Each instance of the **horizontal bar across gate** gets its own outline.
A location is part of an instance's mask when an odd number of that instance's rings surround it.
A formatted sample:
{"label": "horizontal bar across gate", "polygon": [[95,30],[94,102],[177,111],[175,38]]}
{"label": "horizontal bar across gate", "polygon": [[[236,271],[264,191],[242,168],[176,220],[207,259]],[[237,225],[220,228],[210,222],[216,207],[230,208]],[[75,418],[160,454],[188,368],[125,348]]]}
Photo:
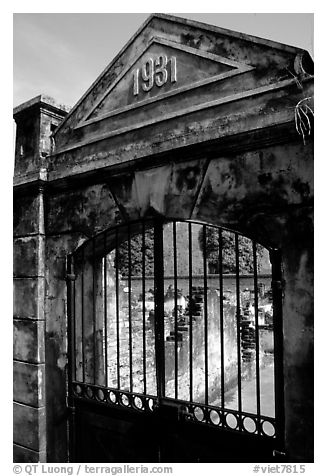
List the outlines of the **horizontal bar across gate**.
{"label": "horizontal bar across gate", "polygon": [[[69,353],[70,357],[69,380],[70,398],[151,414],[160,406],[178,406],[178,417],[188,422],[257,435],[263,438],[276,438],[283,430],[281,396],[279,390],[282,372],[280,360],[281,353],[280,294],[276,285],[280,263],[273,259],[271,268],[268,251],[257,243],[235,232],[211,225],[188,221],[149,219],[116,226],[87,241],[68,258]],[[270,259],[275,256],[271,250]]]}

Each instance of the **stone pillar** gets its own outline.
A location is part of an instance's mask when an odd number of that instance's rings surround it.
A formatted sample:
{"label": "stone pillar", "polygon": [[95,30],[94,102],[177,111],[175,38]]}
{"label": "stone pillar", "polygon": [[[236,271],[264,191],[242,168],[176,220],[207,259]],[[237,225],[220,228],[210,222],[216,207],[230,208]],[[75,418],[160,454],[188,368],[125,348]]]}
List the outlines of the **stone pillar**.
{"label": "stone pillar", "polygon": [[13,365],[14,373],[14,460],[27,462],[46,461],[45,428],[45,394],[44,379],[45,375],[44,336],[44,246],[45,240],[44,229],[43,188],[41,185],[37,192],[30,197],[34,215],[31,230],[25,230],[25,234],[14,238],[14,361]]}
{"label": "stone pillar", "polygon": [[46,156],[50,150],[50,133],[60,122],[66,113],[58,108],[47,98],[40,96],[14,109],[14,117],[17,125],[16,140],[14,191],[14,343],[13,356],[14,386],[13,392],[14,404],[13,422],[14,462],[43,462],[47,461],[46,450],[45,370],[45,310],[44,306],[45,294],[45,239],[44,195],[47,177],[46,168]]}
{"label": "stone pillar", "polygon": [[283,305],[284,337],[285,417],[285,429],[286,451],[290,461],[297,462],[314,462],[313,445],[314,399],[314,351],[313,347],[314,341],[313,337],[314,331],[314,289],[313,222],[312,210],[303,208],[290,221],[288,240],[284,249],[284,276],[285,280],[284,289],[285,296]]}

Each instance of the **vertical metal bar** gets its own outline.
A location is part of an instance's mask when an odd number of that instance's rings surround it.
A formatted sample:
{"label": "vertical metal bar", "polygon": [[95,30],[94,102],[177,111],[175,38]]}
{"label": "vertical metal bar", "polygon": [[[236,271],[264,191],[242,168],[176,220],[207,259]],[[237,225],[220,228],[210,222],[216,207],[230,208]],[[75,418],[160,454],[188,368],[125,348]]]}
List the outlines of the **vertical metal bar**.
{"label": "vertical metal bar", "polygon": [[257,407],[257,411],[258,419],[260,416],[260,373],[259,350],[259,334],[258,311],[258,289],[257,266],[257,247],[255,242],[253,241],[253,259],[254,281],[254,295],[255,317],[255,335],[256,357],[256,391]]}
{"label": "vertical metal bar", "polygon": [[107,387],[108,383],[108,334],[107,311],[107,263],[106,240],[107,236],[105,232],[104,235],[104,268],[103,266],[104,279],[104,330],[105,346],[104,344],[105,360],[105,364],[104,362],[105,370],[105,384]]}
{"label": "vertical metal bar", "polygon": [[193,318],[192,314],[193,310],[192,305],[192,264],[193,266],[192,257],[192,225],[190,222],[188,225],[188,231],[189,253],[189,356],[190,378],[190,402],[194,401],[193,400]]}
{"label": "vertical metal bar", "polygon": [[177,260],[176,225],[176,220],[173,223],[173,251],[174,273],[174,304],[175,308],[174,311],[174,315],[175,345],[174,351],[175,364],[175,399],[179,398],[178,397],[178,328],[177,317],[178,313],[177,308]]}
{"label": "vertical metal bar", "polygon": [[128,224],[128,285],[129,289],[128,294],[128,307],[129,317],[128,315],[129,323],[129,368],[130,392],[134,391],[133,390],[133,371],[132,366],[133,368],[132,361],[132,320],[131,297],[131,235],[130,224]]}
{"label": "vertical metal bar", "polygon": [[92,313],[93,335],[93,381],[95,386],[96,384],[96,351],[97,343],[96,322],[96,313],[95,304],[96,300],[95,273],[95,269],[96,265],[95,260],[95,240],[93,237],[92,242]]}
{"label": "vertical metal bar", "polygon": [[68,342],[68,349],[69,365],[68,370],[69,384],[76,379],[76,370],[75,347],[75,278],[73,264],[73,259],[72,255],[67,255],[67,262],[66,266],[67,270],[66,278],[67,282],[67,314],[68,322],[67,320]]}
{"label": "vertical metal bar", "polygon": [[73,278],[74,278],[72,282],[73,289],[72,290],[73,296],[72,307],[73,323],[72,327],[72,331],[74,335],[73,344],[73,352],[72,356],[74,357],[74,362],[72,378],[76,381],[76,313],[75,309],[76,291],[76,278],[74,274],[74,266],[73,257],[71,263],[72,264],[72,268]]}
{"label": "vertical metal bar", "polygon": [[205,383],[205,404],[208,405],[208,320],[207,297],[207,228],[205,224],[203,227],[203,262],[204,284],[204,335],[205,353],[204,357],[205,357],[204,361]]}
{"label": "vertical metal bar", "polygon": [[84,319],[84,272],[85,258],[84,245],[82,248],[82,255],[81,276],[81,307],[81,311],[82,335],[82,373],[83,383],[85,383],[85,340]]}
{"label": "vertical metal bar", "polygon": [[242,390],[241,369],[241,347],[240,324],[240,317],[241,313],[240,304],[240,293],[239,258],[239,236],[235,232],[235,254],[236,276],[236,314],[237,336],[237,354],[238,376],[238,408],[240,413],[242,410]]}
{"label": "vertical metal bar", "polygon": [[76,367],[75,344],[75,280],[73,259],[73,255],[68,255],[66,265],[67,293],[67,321],[68,343],[68,355],[69,359],[68,372],[68,395],[67,395],[69,414],[68,432],[69,450],[69,462],[75,461],[75,450],[76,446],[75,439],[75,409],[73,393],[72,383],[76,378]]}
{"label": "vertical metal bar", "polygon": [[145,329],[146,325],[145,314],[145,223],[143,220],[142,225],[142,298],[143,320],[143,374],[144,390],[144,394],[146,394],[146,334]]}
{"label": "vertical metal bar", "polygon": [[223,249],[222,230],[223,229],[219,228],[219,238],[218,242],[219,246],[219,279],[220,301],[220,333],[221,355],[221,407],[224,408],[224,395],[225,391],[224,386],[225,381],[224,380],[224,320],[223,297],[223,257],[222,253]]}
{"label": "vertical metal bar", "polygon": [[283,301],[282,278],[282,258],[280,250],[272,250],[270,253],[270,259],[272,267],[272,282],[273,304],[273,324],[274,346],[274,376],[275,398],[276,439],[278,450],[284,451],[285,414],[284,405],[284,380],[283,357],[283,316],[282,309]]}
{"label": "vertical metal bar", "polygon": [[160,219],[156,219],[154,225],[154,268],[155,310],[155,338],[156,360],[157,384],[157,394],[159,402],[161,398],[165,396],[165,353],[164,330],[164,273],[163,250],[163,223]]}
{"label": "vertical metal bar", "polygon": [[116,228],[115,241],[115,251],[116,257],[115,255],[116,267],[115,285],[116,297],[116,336],[117,342],[116,340],[117,354],[117,388],[120,389],[120,343],[119,320],[119,265],[119,243],[118,228]]}

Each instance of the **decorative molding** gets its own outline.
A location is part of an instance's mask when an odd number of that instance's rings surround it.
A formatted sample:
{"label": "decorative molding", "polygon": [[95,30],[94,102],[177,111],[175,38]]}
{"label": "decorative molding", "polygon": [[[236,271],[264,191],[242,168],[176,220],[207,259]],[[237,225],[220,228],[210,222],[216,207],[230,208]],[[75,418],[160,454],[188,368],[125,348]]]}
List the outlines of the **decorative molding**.
{"label": "decorative molding", "polygon": [[[172,41],[157,37],[153,37],[135,59],[132,64],[128,65],[118,76],[114,82],[110,86],[95,103],[91,109],[87,114],[74,128],[77,129],[104,119],[124,113],[167,98],[206,85],[246,72],[253,70],[253,67],[230,60],[227,58],[184,45],[179,44]],[[91,118],[92,114],[110,93],[134,66],[137,62],[149,49],[153,44],[157,44],[165,46],[215,62],[234,68],[230,71],[217,74],[209,78],[196,81],[190,83],[154,97],[144,99],[136,103],[112,110],[97,117]]]}
{"label": "decorative molding", "polygon": [[142,35],[150,25],[153,20],[166,21],[180,26],[207,32],[214,36],[219,35],[232,38],[236,40],[262,46],[292,55],[301,53],[305,50],[296,47],[283,44],[274,41],[235,31],[215,26],[205,23],[180,17],[162,13],[156,13],[149,16],[117,54],[103,71],[95,80],[72,108],[64,119],[58,126],[54,134],[55,135],[63,128],[66,123],[92,91],[99,83],[122,55],[128,50],[138,37]]}
{"label": "decorative molding", "polygon": [[138,129],[172,119],[217,106],[218,106],[236,101],[263,94],[276,90],[282,89],[296,84],[296,80],[292,78],[275,83],[271,85],[261,87],[247,91],[238,93],[211,101],[194,106],[191,106],[178,111],[174,111],[150,120],[130,125],[116,130],[103,133],[83,141],[78,142],[72,145],[64,147],[59,150],[54,152],[51,156],[56,156],[100,141]]}
{"label": "decorative molding", "polygon": [[[167,157],[171,158],[173,153],[174,160],[183,161],[202,156],[210,158],[217,156],[217,149],[215,145],[219,140],[219,154],[231,153],[236,154],[253,150],[254,147],[261,148],[279,144],[283,144],[288,141],[299,141],[298,136],[294,127],[294,119],[292,117],[279,123],[274,122],[268,125],[264,125],[261,129],[252,129],[232,136],[228,136],[220,138],[215,138],[204,145],[200,143],[189,143],[185,145],[173,146],[158,157],[153,156],[148,152],[131,160],[127,160],[119,163],[112,163],[107,165],[102,163],[98,166],[93,162],[92,169],[89,168],[90,162],[88,156],[78,164],[82,167],[86,166],[85,170],[81,171],[73,171],[67,168],[58,172],[50,172],[49,177],[49,183],[52,191],[59,190],[70,190],[85,183],[86,180],[92,180],[92,183],[102,183],[109,180],[114,176],[123,174],[138,162],[142,168],[149,168],[149,159],[154,167],[167,164]],[[29,183],[18,187],[13,191],[19,194],[24,193],[33,188],[33,183]],[[169,139],[164,141],[168,148],[173,139]],[[201,153],[201,147],[205,147]]]}

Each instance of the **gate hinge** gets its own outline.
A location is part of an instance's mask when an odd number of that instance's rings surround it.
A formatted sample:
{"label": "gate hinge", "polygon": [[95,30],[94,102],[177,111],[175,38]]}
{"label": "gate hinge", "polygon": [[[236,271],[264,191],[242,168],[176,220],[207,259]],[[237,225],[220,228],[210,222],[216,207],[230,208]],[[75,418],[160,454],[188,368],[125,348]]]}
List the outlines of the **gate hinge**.
{"label": "gate hinge", "polygon": [[66,274],[66,281],[75,281],[76,279],[76,275],[74,274]]}

